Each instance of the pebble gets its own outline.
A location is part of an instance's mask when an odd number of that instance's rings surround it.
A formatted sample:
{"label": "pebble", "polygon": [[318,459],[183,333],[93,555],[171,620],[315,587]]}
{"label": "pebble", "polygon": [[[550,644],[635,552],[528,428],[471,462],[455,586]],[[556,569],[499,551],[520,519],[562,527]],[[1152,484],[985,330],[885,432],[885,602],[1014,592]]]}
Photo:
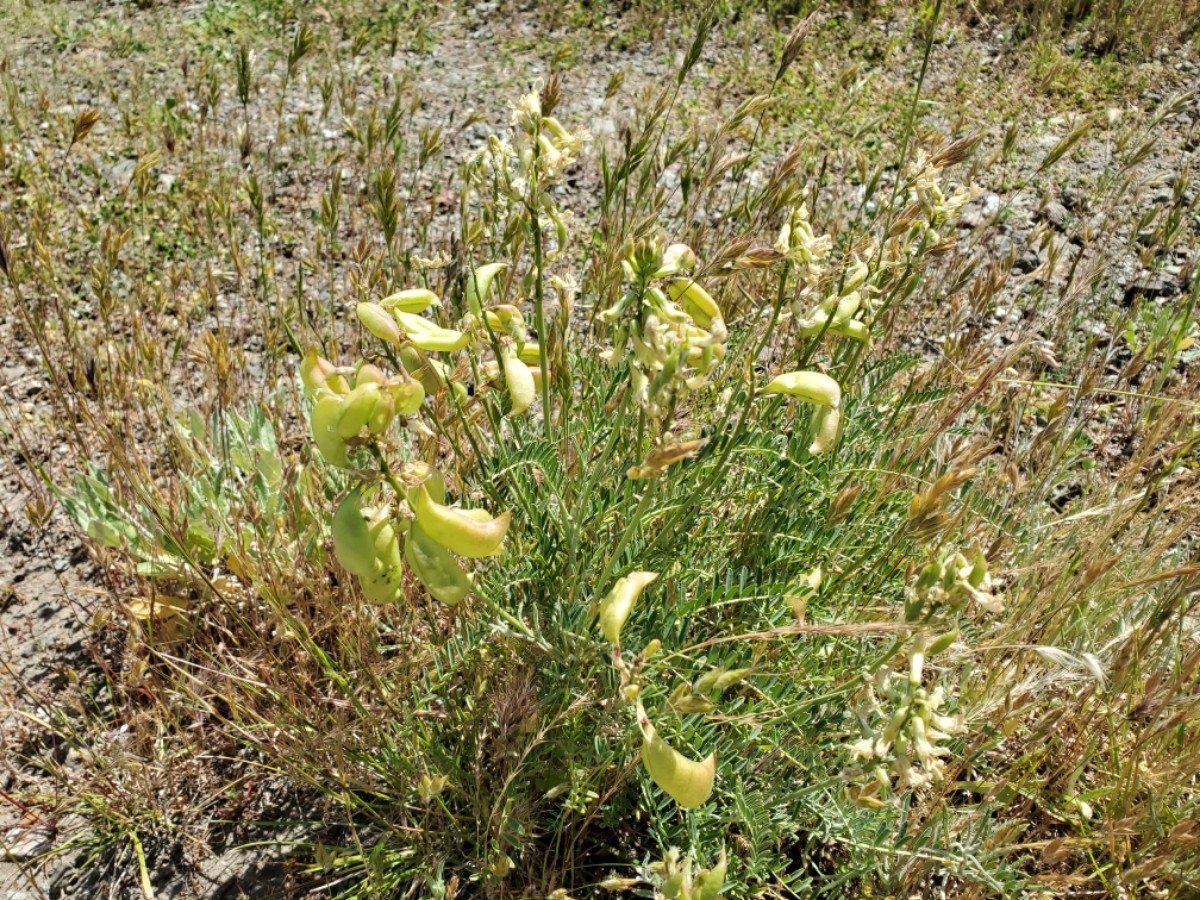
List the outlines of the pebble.
{"label": "pebble", "polygon": [[1078,210],[1083,209],[1086,205],[1087,196],[1085,191],[1077,187],[1067,187],[1062,194],[1062,204],[1069,210]]}
{"label": "pebble", "polygon": [[1053,227],[1059,230],[1064,229],[1069,215],[1068,211],[1065,205],[1056,201],[1052,201],[1043,206],[1040,212],[1040,216]]}
{"label": "pebble", "polygon": [[6,837],[5,848],[7,857],[18,862],[33,859],[46,853],[53,845],[53,834],[44,828],[17,828],[9,831]]}
{"label": "pebble", "polygon": [[1033,271],[1039,266],[1041,261],[1038,252],[1033,248],[1026,248],[1018,257],[1013,266],[1014,270],[1020,273],[1025,274]]}

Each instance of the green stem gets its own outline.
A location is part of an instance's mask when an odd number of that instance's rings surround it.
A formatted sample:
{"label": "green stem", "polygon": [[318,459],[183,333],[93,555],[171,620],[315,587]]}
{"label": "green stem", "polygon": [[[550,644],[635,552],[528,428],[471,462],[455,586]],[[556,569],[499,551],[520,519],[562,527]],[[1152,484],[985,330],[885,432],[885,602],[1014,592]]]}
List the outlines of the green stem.
{"label": "green stem", "polygon": [[617,545],[610,555],[595,584],[598,593],[605,587],[621,556],[636,532],[651,503],[660,479],[655,478],[650,481],[640,500]]}
{"label": "green stem", "polygon": [[[585,509],[591,491],[602,465],[595,465],[588,474],[574,510],[567,515],[570,531],[568,541],[568,572],[577,572],[576,566],[580,534],[579,522]],[[610,458],[620,437],[627,413],[628,403],[628,393],[619,405],[617,418],[613,425],[607,443],[598,458],[601,464]],[[574,601],[580,588],[580,580],[574,579],[571,587],[570,600]]]}
{"label": "green stem", "polygon": [[[538,209],[535,203],[529,209],[533,239],[532,246],[533,261],[536,272],[534,287],[535,315],[535,326],[538,337],[541,380],[540,388],[543,410],[543,423],[546,440],[551,442],[551,415],[547,348],[548,338],[545,327],[544,307],[543,237]],[[531,199],[536,189],[536,176],[531,175],[530,185]]]}

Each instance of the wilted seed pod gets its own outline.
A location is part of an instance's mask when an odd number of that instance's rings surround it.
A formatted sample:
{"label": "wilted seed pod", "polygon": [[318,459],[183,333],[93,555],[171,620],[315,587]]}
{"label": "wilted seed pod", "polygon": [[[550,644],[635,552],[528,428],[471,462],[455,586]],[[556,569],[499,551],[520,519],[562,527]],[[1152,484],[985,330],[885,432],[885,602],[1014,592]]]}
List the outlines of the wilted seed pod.
{"label": "wilted seed pod", "polygon": [[722,317],[721,309],[712,297],[694,279],[680,278],[672,281],[668,287],[668,293],[675,302],[680,303],[696,323],[704,328],[708,328],[714,319]]}
{"label": "wilted seed pod", "polygon": [[401,362],[405,370],[419,380],[425,393],[429,395],[437,395],[441,387],[445,382],[445,376],[442,367],[434,360],[430,359],[417,347],[410,345],[403,345],[398,353]]}
{"label": "wilted seed pod", "polygon": [[841,390],[836,381],[827,375],[814,371],[798,371],[781,374],[774,379],[763,389],[762,394],[785,394],[817,405],[838,408],[841,402]]}
{"label": "wilted seed pod", "polygon": [[316,347],[310,347],[301,361],[299,369],[301,380],[307,392],[311,395],[326,387],[326,379],[335,367],[330,361],[319,356]]}
{"label": "wilted seed pod", "polygon": [[507,267],[508,263],[498,262],[477,267],[468,274],[465,294],[469,311],[479,317],[482,313],[482,305],[487,296],[495,275]]}
{"label": "wilted seed pod", "polygon": [[407,486],[406,498],[411,508],[415,510],[417,503],[417,496],[418,490],[422,485],[427,489],[432,499],[438,503],[444,503],[446,494],[446,485],[443,475],[434,467],[424,462],[418,461],[409,461],[402,464],[397,477]]}
{"label": "wilted seed pod", "polygon": [[682,808],[694,808],[703,805],[712,793],[716,769],[716,758],[714,754],[699,762],[688,759],[669,745],[658,733],[639,704],[638,718],[643,737],[642,759],[653,781]]}
{"label": "wilted seed pod", "polygon": [[348,441],[357,436],[370,419],[380,399],[382,392],[378,383],[369,382],[355,387],[345,399],[337,427],[338,436],[344,441]]}
{"label": "wilted seed pod", "polygon": [[506,511],[498,517],[480,521],[466,511],[446,506],[433,500],[427,488],[423,485],[417,489],[414,510],[418,522],[426,534],[453,552],[468,558],[479,558],[492,555],[498,552],[511,520],[511,511]]}
{"label": "wilted seed pod", "polygon": [[599,608],[599,623],[604,636],[610,643],[620,646],[620,632],[636,601],[645,588],[657,579],[658,573],[645,571],[636,571],[619,579],[601,602]]}
{"label": "wilted seed pod", "polygon": [[345,496],[335,511],[331,521],[331,530],[336,560],[350,573],[359,576],[368,576],[375,573],[377,561],[374,538],[361,508],[361,493],[357,490],[353,490]]}
{"label": "wilted seed pod", "polygon": [[401,329],[405,332],[408,341],[422,350],[440,352],[453,352],[465,348],[469,342],[468,335],[452,329],[445,329],[417,315],[396,311],[395,317]]}
{"label": "wilted seed pod", "polygon": [[440,306],[440,301],[437,295],[428,289],[418,288],[413,288],[394,293],[382,299],[379,304],[387,310],[397,310],[414,314],[422,312],[432,306]]}
{"label": "wilted seed pod", "polygon": [[472,591],[472,584],[460,565],[445,548],[424,532],[418,523],[414,522],[409,528],[404,544],[405,558],[414,574],[436,600],[450,606],[459,604]]}
{"label": "wilted seed pod", "polygon": [[364,302],[359,302],[356,307],[357,317],[366,329],[374,336],[394,346],[398,346],[401,339],[400,330],[396,320],[387,310],[376,304]]}
{"label": "wilted seed pod", "polygon": [[326,394],[318,399],[310,414],[310,423],[314,442],[322,455],[330,464],[345,468],[349,468],[348,448],[345,442],[339,435],[337,426],[342,414],[345,398],[334,394]]}
{"label": "wilted seed pod", "polygon": [[515,417],[525,414],[530,407],[536,395],[536,389],[534,377],[530,367],[521,361],[511,347],[506,347],[502,352],[502,359],[505,376],[505,381],[511,401],[510,414]]}

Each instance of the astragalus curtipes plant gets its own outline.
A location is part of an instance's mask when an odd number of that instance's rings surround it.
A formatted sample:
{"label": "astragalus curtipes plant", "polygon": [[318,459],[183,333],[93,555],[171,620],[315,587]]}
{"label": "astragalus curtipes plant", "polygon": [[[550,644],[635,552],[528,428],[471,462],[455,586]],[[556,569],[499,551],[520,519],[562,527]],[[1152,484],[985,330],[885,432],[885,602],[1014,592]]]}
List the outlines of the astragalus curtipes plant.
{"label": "astragalus curtipes plant", "polygon": [[[607,225],[591,232],[590,266],[578,272],[580,233],[554,191],[588,139],[553,116],[559,89],[553,79],[514,106],[509,134],[494,136],[462,163],[459,247],[417,258],[412,285],[354,307],[369,338],[361,359],[334,363],[310,348],[300,366],[313,445],[346,478],[328,516],[334,554],[368,602],[386,607],[432,601],[454,611],[451,630],[417,692],[463,728],[482,728],[475,706],[516,679],[528,695],[504,774],[486,772],[492,738],[443,729],[422,739],[412,791],[429,814],[482,816],[468,856],[480,881],[573,885],[580,847],[607,848],[613,864],[648,861],[628,876],[613,871],[608,887],[650,885],[659,897],[710,900],[725,888],[742,893],[771,880],[797,887],[807,873],[779,874],[786,849],[768,839],[827,793],[864,809],[894,807],[911,791],[937,782],[966,723],[955,707],[953,670],[930,679],[922,663],[959,640],[960,596],[987,593],[988,568],[977,549],[958,555],[934,542],[935,561],[906,583],[904,545],[838,548],[844,530],[821,534],[826,506],[854,504],[853,476],[878,453],[883,435],[857,429],[849,412],[881,400],[856,396],[872,367],[870,345],[886,314],[906,299],[969,190],[944,187],[943,170],[963,158],[968,142],[914,158],[870,227],[837,241],[813,228],[813,193],[799,183],[794,153],[759,203],[776,213],[746,221],[747,234],[719,248],[691,247],[657,196],[635,202],[614,248]],[[895,616],[807,632],[807,611],[862,585],[865,573],[897,597]],[[827,634],[829,659],[860,664],[824,687],[788,680],[811,663],[795,641],[804,633]],[[469,662],[482,680],[472,698],[451,690],[447,677]],[[827,762],[818,773],[799,760],[794,742],[814,740]],[[881,529],[906,518],[883,503]],[[863,641],[875,631],[889,636],[885,653]],[[713,182],[709,202],[729,201],[727,186]],[[492,700],[501,728],[511,699]],[[850,574],[837,564],[847,553],[859,555]],[[892,671],[897,657],[908,658],[904,678]],[[870,391],[892,391],[876,372]],[[845,729],[853,720],[863,732],[856,742]],[[928,503],[953,503],[946,489]],[[604,190],[624,190],[614,174]]]}

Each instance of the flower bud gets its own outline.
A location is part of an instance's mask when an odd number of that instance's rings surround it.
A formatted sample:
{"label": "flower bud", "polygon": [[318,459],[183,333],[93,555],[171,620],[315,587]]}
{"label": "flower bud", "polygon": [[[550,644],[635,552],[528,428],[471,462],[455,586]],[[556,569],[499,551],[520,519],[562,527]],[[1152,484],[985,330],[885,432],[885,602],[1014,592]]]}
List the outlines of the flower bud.
{"label": "flower bud", "polygon": [[409,342],[422,350],[440,352],[453,352],[465,348],[469,342],[469,336],[456,330],[443,328],[417,315],[396,311],[395,317],[400,327],[405,333]]}
{"label": "flower bud", "polygon": [[675,302],[680,303],[697,324],[707,329],[714,319],[722,317],[721,309],[712,297],[695,280],[686,277],[673,280],[668,287],[668,293]]}

